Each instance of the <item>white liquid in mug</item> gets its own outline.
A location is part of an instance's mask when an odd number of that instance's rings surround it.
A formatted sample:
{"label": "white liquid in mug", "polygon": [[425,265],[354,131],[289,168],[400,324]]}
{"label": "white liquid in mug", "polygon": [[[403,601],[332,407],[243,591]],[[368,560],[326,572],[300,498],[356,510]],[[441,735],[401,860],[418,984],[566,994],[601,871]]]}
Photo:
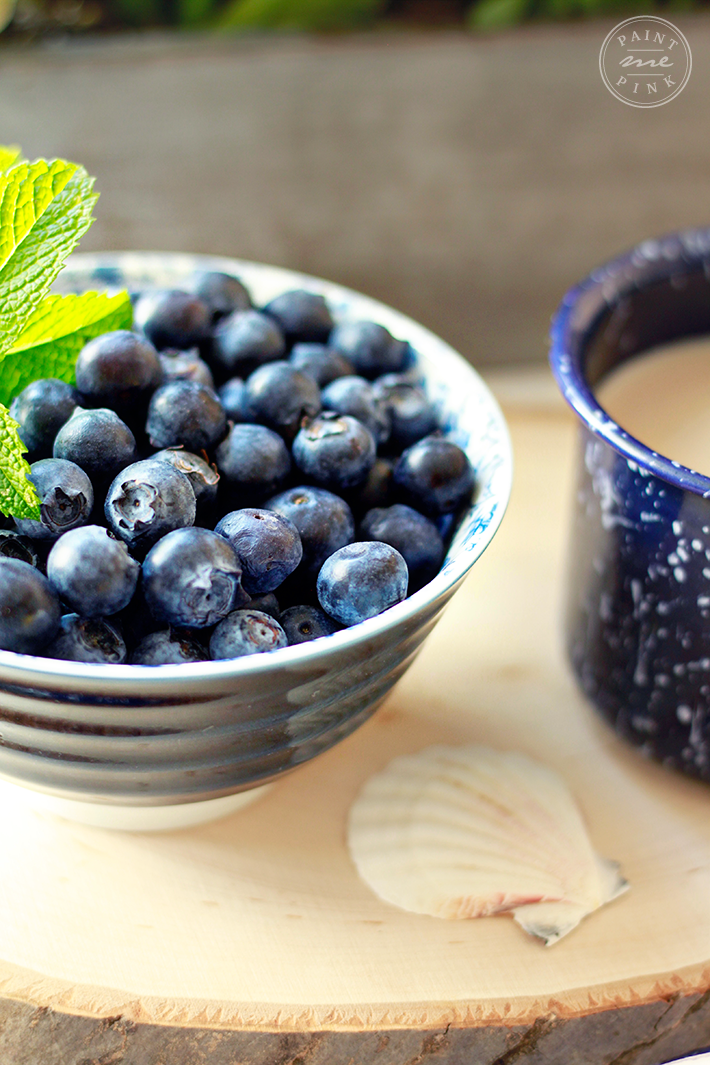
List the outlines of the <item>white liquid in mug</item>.
{"label": "white liquid in mug", "polygon": [[595,391],[596,398],[605,411],[625,430],[648,447],[660,454],[704,475],[710,476],[710,338],[703,337],[658,348],[648,354],[640,354],[610,374]]}

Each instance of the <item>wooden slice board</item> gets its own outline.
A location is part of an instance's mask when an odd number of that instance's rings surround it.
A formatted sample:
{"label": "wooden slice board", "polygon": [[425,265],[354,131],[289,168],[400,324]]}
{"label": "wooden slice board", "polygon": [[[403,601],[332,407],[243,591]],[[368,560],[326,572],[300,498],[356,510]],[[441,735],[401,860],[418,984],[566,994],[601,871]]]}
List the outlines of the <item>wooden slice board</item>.
{"label": "wooden slice board", "polygon": [[[562,591],[576,429],[573,417],[556,405],[518,405],[513,397],[506,407],[517,459],[513,500],[500,532],[452,603],[418,659],[379,713],[347,741],[281,782],[253,806],[213,824],[168,834],[119,834],[67,823],[5,803],[0,821],[0,1060],[7,1065],[403,1065],[429,1061],[461,1065],[501,1065],[521,1061],[545,1065],[653,1065],[710,1044],[710,789],[666,772],[621,745],[591,711],[574,686],[562,653]],[[346,851],[344,827],[348,808],[364,781],[396,755],[437,743],[482,743],[527,752],[560,770],[584,809],[596,850],[621,862],[632,891],[589,918],[557,946],[545,948],[506,917],[450,922],[401,912],[382,902],[359,880]]]}

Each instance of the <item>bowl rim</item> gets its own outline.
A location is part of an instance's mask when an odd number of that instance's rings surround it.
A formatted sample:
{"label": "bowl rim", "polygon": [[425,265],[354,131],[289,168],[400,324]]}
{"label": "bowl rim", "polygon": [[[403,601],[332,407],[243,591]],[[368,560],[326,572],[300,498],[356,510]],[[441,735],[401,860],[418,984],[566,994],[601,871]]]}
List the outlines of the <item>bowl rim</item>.
{"label": "bowl rim", "polygon": [[[321,639],[258,654],[227,660],[154,666],[73,662],[0,650],[0,681],[27,685],[42,678],[96,682],[120,682],[122,693],[128,688],[160,688],[172,682],[216,681],[254,675],[280,667],[291,671],[333,654],[338,654],[408,622],[434,604],[448,598],[491,542],[505,514],[512,486],[513,460],[511,439],[502,411],[485,381],[467,360],[445,341],[413,319],[379,301],[340,284],[287,268],[231,257],[172,252],[117,251],[76,253],[67,259],[67,272],[144,264],[146,268],[169,264],[180,270],[219,270],[233,274],[262,272],[290,287],[304,287],[322,293],[329,302],[356,303],[359,318],[367,315],[394,328],[417,349],[422,344],[450,369],[454,377],[467,377],[487,409],[496,431],[497,458],[490,476],[492,505],[486,518],[478,518],[475,543],[459,551],[428,584],[398,604],[375,617]],[[61,272],[55,284],[61,287]]]}
{"label": "bowl rim", "polygon": [[710,226],[673,233],[647,240],[596,268],[585,278],[565,293],[551,321],[549,359],[552,371],[564,398],[590,431],[627,459],[681,490],[710,499],[710,478],[650,448],[621,427],[598,402],[585,376],[586,346],[595,333],[603,314],[632,293],[656,283],[703,270],[710,275]]}

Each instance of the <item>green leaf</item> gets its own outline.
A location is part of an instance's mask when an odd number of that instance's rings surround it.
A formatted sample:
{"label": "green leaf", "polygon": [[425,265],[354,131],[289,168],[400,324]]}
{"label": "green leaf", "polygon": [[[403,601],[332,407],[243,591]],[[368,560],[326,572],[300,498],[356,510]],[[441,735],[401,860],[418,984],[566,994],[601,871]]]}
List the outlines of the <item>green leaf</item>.
{"label": "green leaf", "polygon": [[30,468],[25,458],[26,449],[18,434],[18,424],[10,415],[8,410],[0,404],[0,514],[22,518],[40,519],[40,506],[35,487],[28,478]]}
{"label": "green leaf", "polygon": [[21,150],[19,146],[13,145],[0,145],[0,174],[3,173],[16,163],[20,161],[21,157]]}
{"label": "green leaf", "polygon": [[34,163],[20,163],[0,175],[0,335],[0,354],[12,347],[36,308],[47,293],[65,261],[93,220],[91,213],[97,197],[92,191],[94,181],[81,166],[61,160],[49,162],[39,160]]}
{"label": "green leaf", "polygon": [[220,15],[218,25],[223,28],[268,29],[307,31],[324,31],[346,29],[367,22],[384,9],[384,0],[231,0]]}
{"label": "green leaf", "polygon": [[126,291],[110,297],[103,293],[87,292],[81,295],[51,295],[45,298],[33,314],[19,338],[0,363],[0,403],[7,403],[34,379],[49,377],[70,382],[74,381],[74,367],[79,352],[88,341],[106,332],[131,328],[133,317],[129,295]]}
{"label": "green leaf", "polygon": [[468,21],[471,28],[485,31],[501,29],[517,24],[527,18],[531,13],[532,5],[530,0],[481,0],[481,2],[474,5],[468,16]]}
{"label": "green leaf", "polygon": [[206,24],[214,13],[214,9],[216,5],[216,0],[178,0],[177,5],[177,21],[180,26],[197,26]]}

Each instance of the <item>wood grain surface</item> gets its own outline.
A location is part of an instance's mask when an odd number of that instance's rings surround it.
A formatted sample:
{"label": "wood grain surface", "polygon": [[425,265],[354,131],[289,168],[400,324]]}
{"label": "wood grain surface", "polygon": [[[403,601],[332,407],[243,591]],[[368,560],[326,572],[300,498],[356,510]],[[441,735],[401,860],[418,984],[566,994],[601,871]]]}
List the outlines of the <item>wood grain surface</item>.
{"label": "wood grain surface", "polygon": [[[576,436],[574,419],[555,403],[523,401],[501,390],[517,457],[512,503],[499,533],[447,610],[419,657],[379,713],[348,740],[272,788],[259,802],[225,819],[196,829],[160,834],[111,833],[54,819],[1,798],[0,841],[0,1061],[5,1065],[409,1065],[431,1060],[439,1065],[654,1065],[710,1044],[710,794],[705,786],[674,776],[622,746],[597,718],[575,688],[561,650],[564,561]],[[559,769],[582,805],[597,852],[620,861],[632,891],[595,914],[555,947],[545,948],[506,917],[452,922],[402,912],[377,899],[358,878],[345,848],[346,810],[365,780],[396,755],[437,743],[479,743],[525,751]]]}

